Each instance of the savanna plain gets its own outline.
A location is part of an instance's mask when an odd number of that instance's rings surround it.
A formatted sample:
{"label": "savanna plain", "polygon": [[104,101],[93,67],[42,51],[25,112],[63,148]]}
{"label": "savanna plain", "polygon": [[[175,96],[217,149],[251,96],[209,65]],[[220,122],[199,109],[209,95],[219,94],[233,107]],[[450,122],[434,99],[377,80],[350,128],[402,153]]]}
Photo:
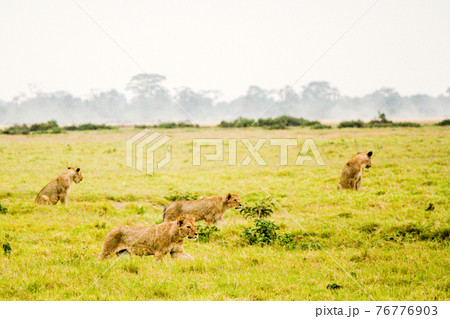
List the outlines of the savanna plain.
{"label": "savanna plain", "polygon": [[[327,129],[293,128],[284,130],[203,128],[157,130],[172,137],[172,161],[151,176],[125,165],[125,142],[140,130],[131,128],[28,136],[0,136],[0,246],[0,300],[373,300],[450,300],[449,199],[450,130],[445,127],[424,126],[419,128]],[[185,251],[193,256],[194,260],[176,260],[166,256],[160,264],[152,256],[102,260],[98,258],[106,232],[118,225],[151,225],[161,222],[162,209],[175,197],[186,192],[200,196],[239,194],[244,204],[255,204],[270,196],[276,204],[272,215],[266,218],[279,225],[278,234],[289,237],[289,244],[279,240],[264,246],[250,245],[242,236],[245,227],[254,227],[254,221],[243,217],[236,209],[225,212],[224,223],[204,241],[185,241]],[[69,167],[81,167],[85,180],[72,188],[67,206],[60,205],[40,206],[34,204],[34,197],[46,183]],[[339,191],[335,189],[343,166],[357,151],[373,151],[372,167],[364,171],[361,191]],[[246,166],[240,164],[248,154],[240,139],[248,138],[254,145],[259,138],[297,138],[300,145],[289,147],[288,166],[280,165],[280,149],[267,141],[259,152],[268,165],[258,166],[254,160]],[[224,161],[208,161],[203,158],[200,166],[192,166],[192,141],[195,137],[224,139]],[[318,166],[314,159],[299,166],[294,164],[305,138],[313,138],[326,164]],[[228,150],[229,140],[237,138],[237,165],[230,167]],[[213,147],[204,147],[203,153],[214,152]],[[155,158],[162,158],[165,151],[161,148]]]}

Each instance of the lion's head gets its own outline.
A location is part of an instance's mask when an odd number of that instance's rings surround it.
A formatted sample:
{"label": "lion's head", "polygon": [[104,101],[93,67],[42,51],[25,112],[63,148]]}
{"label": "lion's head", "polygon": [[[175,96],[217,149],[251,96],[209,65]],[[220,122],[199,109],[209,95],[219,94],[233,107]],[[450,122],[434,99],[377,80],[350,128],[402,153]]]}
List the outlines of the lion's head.
{"label": "lion's head", "polygon": [[373,154],[373,152],[371,151],[367,152],[361,152],[357,154],[358,159],[359,159],[361,164],[367,168],[370,168],[371,166],[371,158]]}
{"label": "lion's head", "polygon": [[83,180],[83,177],[80,168],[76,168],[76,169],[69,167],[68,170],[72,172],[72,177],[73,181],[77,184]]}
{"label": "lion's head", "polygon": [[225,201],[226,199],[226,206],[229,208],[241,208],[242,206],[239,195],[238,194],[234,194],[228,193],[226,196]]}
{"label": "lion's head", "polygon": [[181,216],[177,218],[177,224],[179,228],[179,234],[183,237],[187,237],[192,240],[196,240],[198,237],[198,233],[197,229],[195,225],[195,218],[191,218],[189,219]]}

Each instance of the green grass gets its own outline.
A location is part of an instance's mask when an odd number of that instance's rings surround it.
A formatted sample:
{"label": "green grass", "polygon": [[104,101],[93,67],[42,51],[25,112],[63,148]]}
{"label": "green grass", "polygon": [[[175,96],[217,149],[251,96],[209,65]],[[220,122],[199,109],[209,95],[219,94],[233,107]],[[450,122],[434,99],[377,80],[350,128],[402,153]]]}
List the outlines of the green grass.
{"label": "green grass", "polygon": [[[445,127],[422,127],[418,128],[334,129],[315,130],[306,128],[270,131],[254,128],[247,129],[191,128],[160,130],[172,136],[172,161],[152,177],[125,166],[125,141],[139,130],[76,132],[58,135],[0,136],[0,204],[7,209],[0,214],[0,244],[11,247],[9,254],[0,250],[0,300],[93,300],[369,300],[368,295],[356,284],[355,279],[375,300],[450,300],[449,199],[449,129]],[[116,225],[150,225],[156,221],[171,195],[188,192],[202,196],[237,192],[245,203],[265,199],[267,195],[252,178],[267,190],[279,204],[270,219],[280,225],[279,233],[288,233],[298,244],[287,247],[276,244],[264,246],[247,245],[240,235],[245,227],[253,226],[253,221],[244,219],[235,209],[225,214],[225,224],[205,242],[186,241],[185,249],[195,260],[172,260],[168,255],[161,264],[152,257],[133,257],[121,259],[105,273],[115,260],[99,261],[98,257],[105,234]],[[257,138],[280,137],[298,138],[301,144],[306,137],[314,139],[327,165],[282,166],[278,165],[278,148],[267,144],[260,150],[269,166],[227,166],[227,153],[224,161],[202,163],[200,167],[192,167],[192,141],[193,137],[234,138],[250,138],[254,144]],[[68,206],[35,206],[34,197],[45,184],[68,166],[83,168],[84,181],[72,188]],[[372,168],[364,172],[362,190],[358,192],[321,189],[322,185],[335,188],[342,167],[354,153],[373,150]],[[238,163],[248,155],[238,140]],[[348,273],[350,277],[320,248],[324,248]],[[295,163],[296,153],[291,152],[288,163]],[[425,211],[430,203],[434,204],[435,210]],[[311,235],[313,240],[297,225],[299,224]]]}

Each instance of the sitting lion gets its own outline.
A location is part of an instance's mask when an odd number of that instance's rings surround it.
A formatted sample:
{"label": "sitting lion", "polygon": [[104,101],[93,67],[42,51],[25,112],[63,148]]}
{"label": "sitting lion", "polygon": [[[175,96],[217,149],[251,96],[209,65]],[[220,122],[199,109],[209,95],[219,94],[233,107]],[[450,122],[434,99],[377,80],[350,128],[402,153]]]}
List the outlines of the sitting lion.
{"label": "sitting lion", "polygon": [[341,178],[339,183],[337,187],[339,189],[347,189],[358,190],[361,188],[362,178],[362,172],[364,167],[369,168],[371,167],[371,159],[373,152],[369,151],[368,153],[362,152],[358,153],[346,164],[342,170],[341,174]]}
{"label": "sitting lion", "polygon": [[232,194],[230,193],[225,196],[213,196],[196,200],[187,201],[185,200],[177,201],[168,206],[163,215],[164,222],[176,220],[180,215],[194,217],[197,221],[201,220],[205,220],[208,225],[215,223],[222,222],[225,211],[230,208],[240,208],[241,204],[240,199],[238,194]]}
{"label": "sitting lion", "polygon": [[184,237],[188,237],[189,239],[196,240],[198,236],[194,218],[188,219],[184,217],[179,217],[176,221],[160,224],[155,226],[145,227],[119,226],[112,229],[106,236],[100,256],[100,258],[106,258],[125,253],[136,255],[154,255],[157,260],[161,261],[166,254],[170,253],[172,258],[179,258],[192,259],[192,257],[184,252],[183,245],[183,241]]}
{"label": "sitting lion", "polygon": [[72,182],[78,183],[82,181],[83,177],[81,173],[80,168],[74,169],[69,167],[67,171],[62,173],[50,182],[40,191],[35,200],[36,204],[56,204],[60,200],[62,204],[66,204],[70,190]]}

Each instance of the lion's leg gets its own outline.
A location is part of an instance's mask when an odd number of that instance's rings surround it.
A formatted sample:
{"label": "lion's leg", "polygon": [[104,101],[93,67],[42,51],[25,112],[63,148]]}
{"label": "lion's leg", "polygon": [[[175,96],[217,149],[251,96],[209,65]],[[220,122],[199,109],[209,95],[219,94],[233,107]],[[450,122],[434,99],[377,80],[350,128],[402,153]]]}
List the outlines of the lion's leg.
{"label": "lion's leg", "polygon": [[166,253],[159,251],[155,251],[154,254],[154,256],[158,262],[162,262],[163,259]]}
{"label": "lion's leg", "polygon": [[356,182],[355,185],[355,190],[358,190],[356,191],[360,190],[362,182],[362,177],[359,177]]}
{"label": "lion's leg", "polygon": [[68,194],[66,192],[62,192],[59,197],[59,198],[61,202],[61,204],[66,205],[67,205],[67,200]]}
{"label": "lion's leg", "polygon": [[210,216],[206,216],[205,218],[205,222],[207,225],[211,225],[215,223],[215,218]]}
{"label": "lion's leg", "polygon": [[170,253],[172,258],[181,259],[194,259],[189,254],[185,253],[184,249],[182,245],[176,245],[178,246],[174,247]]}

